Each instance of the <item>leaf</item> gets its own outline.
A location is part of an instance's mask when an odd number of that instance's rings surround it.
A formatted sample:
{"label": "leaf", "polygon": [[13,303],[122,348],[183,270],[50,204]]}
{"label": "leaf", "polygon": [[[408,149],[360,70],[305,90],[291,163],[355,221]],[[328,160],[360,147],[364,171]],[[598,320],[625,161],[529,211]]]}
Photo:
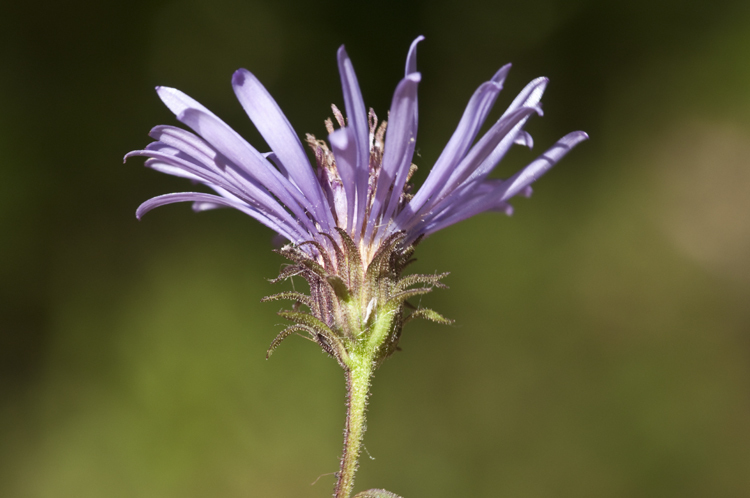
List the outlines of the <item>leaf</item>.
{"label": "leaf", "polygon": [[364,491],[354,496],[354,498],[403,498],[399,496],[383,489],[369,489],[371,490]]}

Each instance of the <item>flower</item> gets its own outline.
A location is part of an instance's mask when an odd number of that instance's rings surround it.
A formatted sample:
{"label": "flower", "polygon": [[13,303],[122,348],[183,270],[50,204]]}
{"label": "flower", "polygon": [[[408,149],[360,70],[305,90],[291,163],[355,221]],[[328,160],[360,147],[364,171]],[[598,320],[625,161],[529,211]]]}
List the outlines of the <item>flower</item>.
{"label": "flower", "polygon": [[[190,200],[196,212],[225,206],[238,209],[264,224],[292,243],[279,251],[295,263],[281,272],[280,279],[299,274],[310,282],[311,296],[289,291],[268,299],[291,299],[309,307],[310,314],[295,310],[281,313],[296,324],[281,333],[271,348],[290,333],[305,331],[346,368],[353,348],[364,341],[370,344],[379,319],[388,315],[388,322],[378,339],[376,359],[381,361],[395,350],[404,321],[418,317],[448,322],[434,311],[420,309],[403,318],[407,298],[430,291],[444,275],[415,275],[400,277],[419,239],[484,211],[513,212],[508,201],[516,195],[531,195],[531,184],[561,159],[570,149],[588,137],[584,132],[571,132],[519,172],[504,181],[487,177],[513,144],[533,147],[532,137],[522,128],[533,114],[541,115],[540,100],[549,80],[540,77],[530,82],[483,136],[474,142],[511,68],[506,64],[488,81],[480,85],[471,98],[454,133],[418,191],[413,195],[409,180],[416,167],[412,164],[417,132],[417,88],[422,76],[416,70],[416,48],[422,36],[412,42],[406,61],[405,77],[396,86],[387,122],[379,123],[374,111],[367,112],[352,63],[342,45],[338,54],[346,117],[332,105],[338,129],[327,119],[328,143],[308,134],[306,141],[314,152],[317,168],[312,167],[300,139],[275,101],[254,75],[242,68],[231,78],[236,97],[273,152],[261,153],[203,105],[174,88],[156,87],[159,97],[181,122],[196,133],[172,126],[156,126],[149,135],[157,141],[124,157],[145,156],[147,167],[210,187],[216,194],[193,192],[165,194],[146,201],[136,210],[138,218],[155,207]],[[409,288],[420,283],[426,287]]]}

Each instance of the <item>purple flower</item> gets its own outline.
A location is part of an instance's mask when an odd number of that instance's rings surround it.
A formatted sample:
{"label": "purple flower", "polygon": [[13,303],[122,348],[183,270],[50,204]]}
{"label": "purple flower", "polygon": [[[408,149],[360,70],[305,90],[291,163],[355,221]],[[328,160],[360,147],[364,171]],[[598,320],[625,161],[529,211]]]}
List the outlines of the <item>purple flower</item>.
{"label": "purple flower", "polygon": [[[379,122],[373,110],[367,111],[351,61],[342,46],[337,53],[347,117],[332,105],[335,122],[326,119],[327,143],[308,134],[305,141],[315,155],[316,167],[312,167],[302,143],[274,99],[251,73],[241,68],[232,77],[235,95],[273,152],[260,153],[210,111],[178,90],[158,86],[157,93],[170,110],[195,133],[171,126],[158,126],[149,133],[156,141],[125,156],[147,156],[146,167],[211,187],[216,194],[191,192],[167,194],[145,201],[136,212],[138,218],[157,206],[191,200],[196,211],[228,206],[243,211],[291,242],[277,251],[293,263],[283,268],[276,282],[299,275],[309,283],[309,295],[292,290],[266,297],[263,301],[294,300],[293,308],[278,313],[291,322],[271,343],[267,356],[289,335],[305,334],[339,362],[346,374],[348,399],[343,454],[335,488],[336,498],[350,497],[363,435],[368,392],[374,370],[397,350],[404,324],[417,317],[445,324],[453,323],[433,310],[412,305],[407,302],[444,286],[440,280],[448,274],[416,274],[401,276],[421,238],[484,211],[513,212],[508,201],[517,194],[530,196],[532,183],[562,158],[570,149],[588,137],[583,131],[571,133],[506,181],[487,177],[514,143],[532,147],[532,137],[522,128],[533,114],[541,114],[540,101],[548,80],[540,77],[530,82],[482,137],[475,140],[500,91],[511,65],[506,65],[474,92],[454,133],[419,190],[413,195],[409,181],[417,166],[412,165],[418,124],[417,88],[422,76],[416,70],[416,48],[421,36],[412,43],[406,61],[405,77],[397,85],[389,112],[389,123]],[[378,488],[358,494],[355,498],[398,497]]]}
{"label": "purple flower", "polygon": [[306,141],[313,151],[318,165],[313,169],[300,139],[275,101],[253,74],[243,69],[236,71],[231,81],[237,98],[273,152],[261,153],[203,105],[174,88],[156,87],[160,98],[179,120],[196,133],[168,125],[156,126],[149,135],[157,141],[124,157],[145,156],[147,167],[209,186],[216,194],[192,192],[167,194],[145,201],[136,212],[138,218],[157,206],[191,200],[195,211],[224,207],[236,208],[261,222],[320,262],[320,251],[331,251],[334,238],[344,230],[359,248],[364,265],[371,260],[381,246],[398,233],[403,246],[480,213],[490,211],[513,212],[509,200],[517,194],[530,196],[531,184],[563,157],[572,147],[589,137],[582,131],[570,133],[520,171],[504,181],[487,177],[514,143],[532,147],[532,137],[522,128],[533,114],[541,115],[540,100],[549,80],[539,77],[528,84],[503,114],[479,140],[474,141],[502,87],[511,65],[504,66],[488,81],[479,86],[471,98],[454,133],[420,189],[413,196],[408,181],[416,167],[412,164],[417,132],[417,88],[422,76],[416,70],[416,47],[422,36],[413,41],[407,57],[405,75],[395,89],[388,122],[379,124],[374,112],[366,109],[354,69],[342,45],[337,54],[343,90],[346,117],[333,105],[338,130],[327,120],[328,144],[308,134]]}
{"label": "purple flower", "polygon": [[[274,339],[268,354],[289,334],[305,332],[348,371],[363,357],[377,365],[397,350],[403,324],[417,317],[444,323],[452,323],[432,310],[412,307],[407,301],[444,285],[439,281],[448,274],[402,276],[419,239],[484,211],[513,212],[508,202],[514,195],[531,195],[531,184],[587,136],[583,131],[570,133],[516,174],[505,180],[487,178],[514,143],[532,148],[533,140],[523,127],[532,115],[541,114],[540,101],[548,80],[540,77],[530,82],[482,137],[475,140],[501,89],[511,65],[504,66],[473,94],[454,133],[421,187],[414,195],[409,181],[416,168],[412,163],[416,141],[418,116],[416,91],[422,76],[416,70],[416,46],[424,37],[416,38],[407,55],[405,76],[396,87],[389,113],[389,123],[379,121],[373,110],[367,112],[352,64],[342,46],[338,53],[346,116],[335,106],[331,106],[336,123],[326,119],[328,142],[307,135],[305,141],[315,156],[316,168],[311,165],[301,140],[269,93],[251,73],[241,68],[231,78],[236,97],[273,152],[261,153],[206,108],[177,89],[158,87],[156,92],[171,111],[196,133],[165,125],[155,127],[150,134],[155,140],[144,149],[131,152],[125,156],[147,156],[146,167],[211,187],[215,194],[192,192],[167,194],[145,201],[136,212],[138,218],[157,206],[189,200],[197,211],[229,206],[248,214],[291,242],[277,251],[294,263],[284,268],[276,281],[299,275],[309,283],[310,295],[292,291],[269,296],[266,300],[288,299],[297,302],[293,309],[279,314],[294,323]],[[300,306],[306,306],[310,312],[299,312]]]}

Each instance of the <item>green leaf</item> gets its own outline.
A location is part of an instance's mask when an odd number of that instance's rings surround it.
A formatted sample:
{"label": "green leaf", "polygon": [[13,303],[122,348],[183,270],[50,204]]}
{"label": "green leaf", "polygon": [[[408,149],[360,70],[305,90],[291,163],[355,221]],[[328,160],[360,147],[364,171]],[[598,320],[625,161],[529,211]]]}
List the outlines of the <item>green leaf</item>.
{"label": "green leaf", "polygon": [[364,491],[354,496],[354,498],[401,498],[400,496],[390,492],[383,489],[369,489],[371,490]]}

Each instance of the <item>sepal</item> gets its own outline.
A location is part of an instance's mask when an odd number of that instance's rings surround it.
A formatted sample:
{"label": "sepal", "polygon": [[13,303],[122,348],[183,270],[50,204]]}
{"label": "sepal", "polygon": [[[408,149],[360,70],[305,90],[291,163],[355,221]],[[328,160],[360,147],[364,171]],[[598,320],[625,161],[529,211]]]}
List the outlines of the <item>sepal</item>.
{"label": "sepal", "polygon": [[351,299],[351,293],[348,288],[346,284],[342,278],[336,275],[333,275],[326,277],[326,280],[333,290],[337,297],[341,300],[348,303]]}
{"label": "sepal", "polygon": [[407,317],[404,319],[404,325],[413,319],[420,318],[429,320],[438,323],[446,325],[450,325],[456,322],[455,320],[449,319],[444,317],[440,314],[433,310],[426,308],[419,308],[413,312]]}
{"label": "sepal", "polygon": [[421,288],[417,288],[405,290],[392,295],[391,297],[385,305],[386,309],[393,309],[397,308],[401,306],[403,302],[413,297],[426,294],[432,291],[433,287],[423,287]]}
{"label": "sepal", "polygon": [[[440,280],[449,274],[417,274],[401,277],[402,270],[413,260],[414,247],[422,238],[416,239],[410,246],[403,243],[407,240],[405,232],[396,232],[380,241],[377,248],[360,247],[348,232],[340,228],[335,228],[336,232],[327,233],[321,232],[321,238],[296,245],[288,244],[275,251],[291,261],[272,282],[278,282],[294,276],[301,276],[309,285],[309,296],[292,290],[264,298],[263,302],[287,299],[295,302],[291,311],[280,311],[279,315],[293,322],[293,326],[282,331],[272,343],[268,352],[269,356],[284,339],[295,332],[304,332],[326,352],[335,358],[344,369],[348,370],[354,357],[368,354],[376,367],[397,351],[404,324],[414,318],[422,318],[445,324],[454,323],[434,311],[413,306],[407,300],[429,293],[435,288],[447,288]],[[299,311],[302,306],[309,308],[309,312]]]}
{"label": "sepal", "polygon": [[315,308],[314,307],[314,303],[312,297],[295,291],[287,291],[265,297],[261,299],[261,303],[276,301],[281,300],[286,300],[295,301],[304,305],[311,309]]}
{"label": "sepal", "polygon": [[394,291],[397,292],[404,290],[413,285],[426,283],[438,288],[445,289],[449,288],[439,281],[449,275],[449,271],[444,273],[435,275],[417,274],[409,275],[400,279],[394,287]]}
{"label": "sepal", "polygon": [[310,330],[304,326],[300,325],[293,325],[286,328],[280,332],[272,342],[267,350],[266,355],[266,359],[269,359],[272,354],[282,341],[294,333],[303,331],[310,333]]}
{"label": "sepal", "polygon": [[[308,332],[313,340],[320,345],[324,351],[335,358],[344,369],[348,368],[349,362],[349,355],[344,343],[340,337],[324,323],[312,315],[307,313],[291,311],[280,311],[278,315],[293,322],[302,329]],[[270,346],[273,350],[286,337],[295,331],[293,331],[280,338],[287,330],[281,332]]]}

